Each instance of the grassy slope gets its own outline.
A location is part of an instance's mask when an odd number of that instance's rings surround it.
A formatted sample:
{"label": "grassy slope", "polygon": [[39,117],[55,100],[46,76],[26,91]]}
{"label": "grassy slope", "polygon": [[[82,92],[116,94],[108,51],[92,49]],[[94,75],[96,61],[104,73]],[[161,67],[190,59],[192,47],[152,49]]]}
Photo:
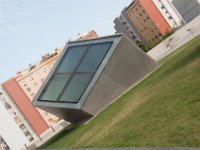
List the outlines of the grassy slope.
{"label": "grassy slope", "polygon": [[93,120],[86,125],[71,130],[67,129],[44,145],[43,148],[74,147],[153,147],[173,147],[196,146],[200,146],[200,37],[197,37],[174,53],[158,63],[164,63],[158,70],[134,88],[123,96],[101,113]]}

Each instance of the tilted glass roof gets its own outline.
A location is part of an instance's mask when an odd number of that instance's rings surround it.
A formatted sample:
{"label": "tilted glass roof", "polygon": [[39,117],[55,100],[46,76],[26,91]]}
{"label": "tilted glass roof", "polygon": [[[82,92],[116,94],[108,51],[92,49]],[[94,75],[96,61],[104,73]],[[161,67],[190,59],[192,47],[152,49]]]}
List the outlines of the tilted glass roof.
{"label": "tilted glass roof", "polygon": [[73,103],[78,103],[82,95],[90,83],[92,79],[103,60],[110,48],[113,42],[100,42],[102,43],[83,44],[85,45],[70,46],[68,47],[56,68],[50,79],[44,88],[38,100],[41,101],[62,102]]}

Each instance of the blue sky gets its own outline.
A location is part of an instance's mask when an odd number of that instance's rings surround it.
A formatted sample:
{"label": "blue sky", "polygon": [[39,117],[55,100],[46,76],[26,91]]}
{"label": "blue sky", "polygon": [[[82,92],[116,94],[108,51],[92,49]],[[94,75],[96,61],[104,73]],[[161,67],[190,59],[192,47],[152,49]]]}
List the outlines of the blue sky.
{"label": "blue sky", "polygon": [[119,15],[122,9],[129,4],[133,0],[83,0],[78,0],[74,1],[66,0],[0,0],[0,57],[1,55],[0,64],[0,84],[17,74],[15,73],[23,68],[27,68],[29,64],[38,62],[43,55],[49,52],[53,52],[56,47],[63,47],[68,39],[76,37],[80,33],[94,29],[101,36],[115,33],[113,21],[115,17]]}

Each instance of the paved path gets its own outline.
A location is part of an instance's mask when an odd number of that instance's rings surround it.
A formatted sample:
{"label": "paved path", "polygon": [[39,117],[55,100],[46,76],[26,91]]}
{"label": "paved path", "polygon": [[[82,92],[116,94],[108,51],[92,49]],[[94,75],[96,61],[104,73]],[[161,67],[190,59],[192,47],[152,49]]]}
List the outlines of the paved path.
{"label": "paved path", "polygon": [[160,43],[148,52],[147,54],[155,60],[158,61],[166,56],[176,50],[183,45],[188,42],[195,37],[199,35],[200,35],[200,14],[199,16],[189,23],[177,31],[172,35]]}

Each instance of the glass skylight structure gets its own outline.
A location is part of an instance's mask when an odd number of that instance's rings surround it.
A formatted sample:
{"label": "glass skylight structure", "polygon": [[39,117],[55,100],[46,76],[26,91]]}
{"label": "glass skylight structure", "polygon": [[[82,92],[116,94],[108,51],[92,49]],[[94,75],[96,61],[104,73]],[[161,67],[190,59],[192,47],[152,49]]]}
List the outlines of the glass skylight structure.
{"label": "glass skylight structure", "polygon": [[73,103],[77,103],[90,82],[108,51],[112,44],[112,42],[102,42],[104,43],[99,43],[83,45],[73,46],[68,47],[66,51],[58,65],[54,73],[45,88],[42,94],[39,99],[39,100],[44,101],[55,101]]}
{"label": "glass skylight structure", "polygon": [[78,123],[86,121],[97,114],[104,109],[134,85],[140,81],[156,68],[156,63],[133,43],[127,38],[121,34],[113,35],[94,39],[68,42],[63,51],[63,52],[42,86],[36,95],[33,101],[34,105],[63,119],[74,123]]}

